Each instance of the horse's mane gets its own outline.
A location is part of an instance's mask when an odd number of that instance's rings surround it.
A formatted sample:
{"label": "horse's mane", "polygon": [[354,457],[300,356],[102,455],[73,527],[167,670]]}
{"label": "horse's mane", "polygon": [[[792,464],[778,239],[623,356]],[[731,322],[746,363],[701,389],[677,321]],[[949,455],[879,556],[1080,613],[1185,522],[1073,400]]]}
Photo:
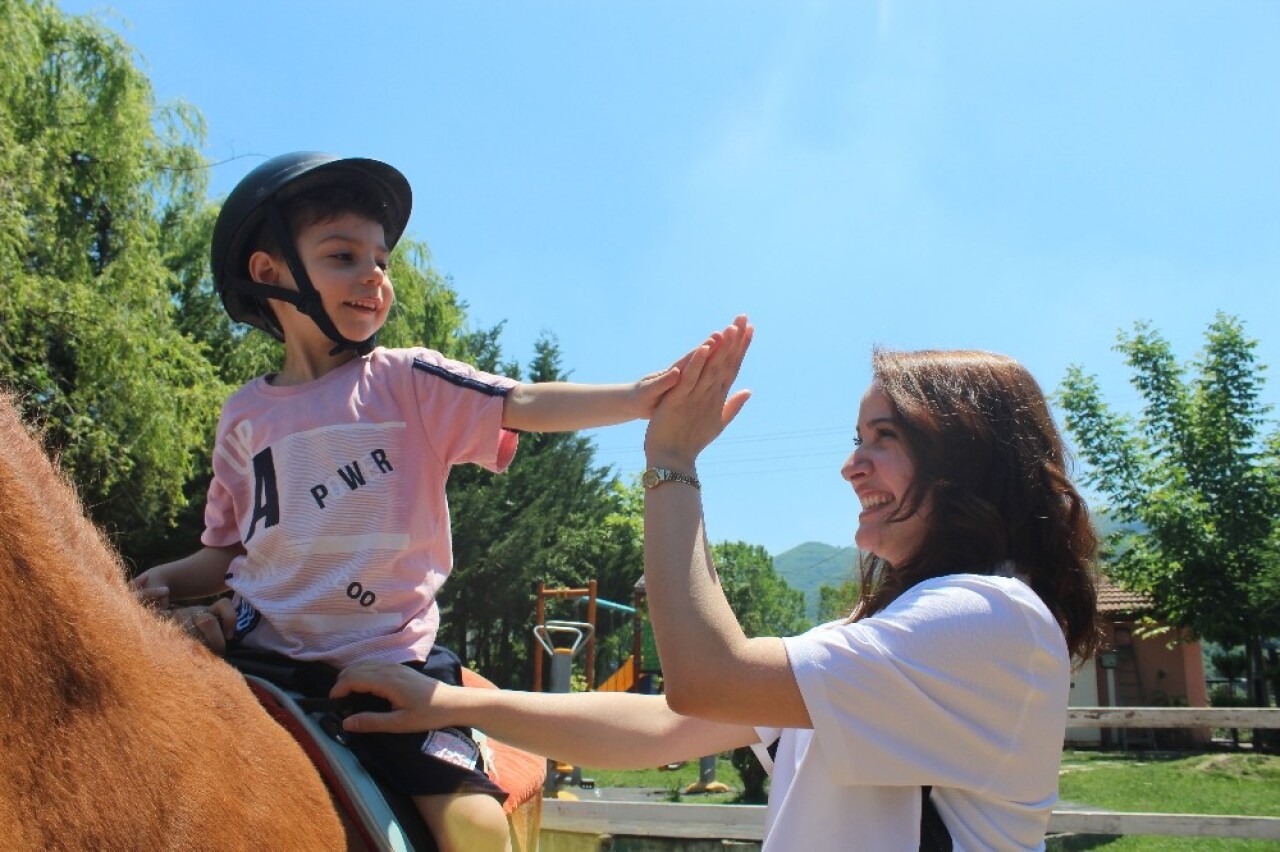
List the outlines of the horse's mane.
{"label": "horse's mane", "polygon": [[291,737],[260,708],[238,673],[138,603],[126,586],[124,565],[103,534],[87,519],[73,486],[56,470],[22,422],[9,394],[0,393],[0,698],[0,833],[9,848],[141,849],[191,847],[340,849],[343,833],[320,777]]}

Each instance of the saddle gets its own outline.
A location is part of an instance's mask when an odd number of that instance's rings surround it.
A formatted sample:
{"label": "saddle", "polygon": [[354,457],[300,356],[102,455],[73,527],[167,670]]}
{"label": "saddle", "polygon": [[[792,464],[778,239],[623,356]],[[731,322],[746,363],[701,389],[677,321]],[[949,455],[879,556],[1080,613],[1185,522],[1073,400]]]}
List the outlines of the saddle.
{"label": "saddle", "polygon": [[[437,847],[409,797],[383,788],[346,746],[340,716],[333,702],[320,698],[308,698],[294,688],[298,670],[287,664],[231,653],[225,660],[239,670],[265,710],[294,737],[318,770],[329,789],[351,839],[360,839],[369,852],[436,852]],[[491,779],[509,794],[504,806],[510,825],[514,852],[530,852],[536,849],[541,815],[541,795],[546,769],[545,759],[487,737],[486,743],[492,755]],[[463,686],[478,688],[497,688],[482,676],[463,668]]]}

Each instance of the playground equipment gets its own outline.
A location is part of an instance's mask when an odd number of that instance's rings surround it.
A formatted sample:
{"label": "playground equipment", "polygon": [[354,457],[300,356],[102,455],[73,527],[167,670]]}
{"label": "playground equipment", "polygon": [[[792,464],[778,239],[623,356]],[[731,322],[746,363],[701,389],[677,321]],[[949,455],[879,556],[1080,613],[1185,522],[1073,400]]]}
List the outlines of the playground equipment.
{"label": "playground equipment", "polygon": [[[633,624],[633,650],[631,655],[604,681],[594,686],[595,691],[606,692],[649,691],[647,681],[637,685],[639,679],[638,672],[641,667],[636,661],[640,659],[637,642],[642,630],[642,621],[638,615],[637,608],[598,597],[594,602],[598,608],[631,616]],[[577,601],[579,605],[587,604],[589,599],[581,596]]]}
{"label": "playground equipment", "polygon": [[[596,615],[597,581],[592,579],[586,588],[568,588],[548,589],[544,583],[540,582],[537,589],[536,620],[534,631],[535,641],[542,645],[542,638],[539,634],[539,628],[547,624],[546,615],[546,599],[580,598],[586,596],[588,600],[588,609],[586,622],[591,628],[590,634],[585,640],[585,674],[588,685],[594,687],[595,646],[594,639]],[[537,647],[534,647],[534,670],[532,690],[538,692],[543,690],[543,668],[542,655]],[[568,691],[566,680],[566,688],[562,691]]]}
{"label": "playground equipment", "polygon": [[[643,595],[643,580],[637,585],[636,606],[629,606],[597,597],[597,581],[591,580],[585,588],[549,588],[540,582],[536,591],[537,602],[535,625],[546,625],[546,601],[558,599],[574,599],[580,606],[586,604],[586,622],[593,627],[593,635],[584,642],[584,675],[588,688],[598,691],[627,691],[652,692],[651,677],[660,673],[656,650],[651,631],[640,608],[640,602]],[[632,653],[607,680],[599,684],[595,683],[596,653],[594,634],[598,624],[598,614],[601,609],[632,615],[633,625]],[[534,646],[532,691],[544,691],[544,666],[541,652]]]}
{"label": "playground equipment", "polygon": [[[566,693],[571,691],[572,660],[584,646],[594,642],[594,625],[582,622],[548,621],[537,625],[533,629],[535,638],[543,650],[551,657],[550,674],[550,693]],[[562,784],[569,783],[578,788],[594,788],[594,782],[583,778],[580,767],[548,759],[546,777],[543,789],[544,796],[565,799],[576,799],[577,797],[560,789]]]}
{"label": "playground equipment", "polygon": [[[540,582],[537,594],[537,623],[534,629],[535,640],[551,658],[550,692],[571,692],[572,661],[580,648],[584,651],[585,677],[588,687],[597,691],[632,691],[647,694],[654,693],[654,681],[662,674],[651,626],[644,616],[647,594],[643,577],[633,587],[633,607],[597,597],[597,581],[591,580],[586,588],[549,589]],[[604,682],[595,685],[595,636],[598,612],[601,608],[632,616],[632,653]],[[549,762],[544,794],[560,798],[577,798],[558,789],[562,783],[570,782],[579,787],[594,786],[589,779],[581,779],[581,768]],[[685,788],[685,794],[728,792],[728,786],[716,780],[716,755],[700,758],[698,780]],[[578,604],[587,606],[587,622],[546,621],[546,603],[547,599],[575,599]],[[535,647],[533,691],[543,691],[542,654]]]}
{"label": "playground equipment", "polygon": [[686,787],[684,792],[688,794],[709,793],[723,793],[728,792],[730,788],[725,784],[716,780],[717,755],[707,755],[699,759],[699,779]]}

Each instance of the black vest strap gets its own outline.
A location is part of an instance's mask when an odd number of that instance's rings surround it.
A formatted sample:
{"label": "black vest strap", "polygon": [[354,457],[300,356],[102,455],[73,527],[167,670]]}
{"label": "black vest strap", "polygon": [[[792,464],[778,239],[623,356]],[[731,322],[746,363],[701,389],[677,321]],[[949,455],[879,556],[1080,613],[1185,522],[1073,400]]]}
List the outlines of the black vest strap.
{"label": "black vest strap", "polygon": [[921,790],[922,796],[922,804],[919,852],[950,852],[953,848],[953,842],[948,829],[945,825],[931,799],[931,786],[923,786]]}

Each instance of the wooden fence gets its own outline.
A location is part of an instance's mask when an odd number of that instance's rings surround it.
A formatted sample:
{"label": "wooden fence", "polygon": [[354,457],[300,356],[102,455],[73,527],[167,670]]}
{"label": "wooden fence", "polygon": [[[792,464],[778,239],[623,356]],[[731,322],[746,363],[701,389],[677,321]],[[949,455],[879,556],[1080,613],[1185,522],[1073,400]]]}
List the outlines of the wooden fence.
{"label": "wooden fence", "polygon": [[[547,831],[579,834],[698,839],[718,838],[726,840],[759,841],[763,838],[764,806],[547,800],[543,803],[542,828]],[[1120,813],[1107,811],[1057,810],[1050,817],[1049,832],[1103,835],[1140,835],[1280,840],[1280,817],[1231,816],[1157,813]],[[1112,708],[1080,707],[1069,710],[1067,727],[1142,728],[1217,728],[1280,729],[1280,708]]]}

